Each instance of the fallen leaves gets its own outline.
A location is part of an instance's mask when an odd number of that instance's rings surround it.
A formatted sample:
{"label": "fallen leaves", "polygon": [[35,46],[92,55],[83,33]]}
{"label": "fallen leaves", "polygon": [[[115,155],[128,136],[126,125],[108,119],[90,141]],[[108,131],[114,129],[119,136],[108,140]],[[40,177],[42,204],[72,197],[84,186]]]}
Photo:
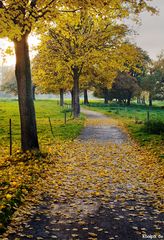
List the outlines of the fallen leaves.
{"label": "fallen leaves", "polygon": [[25,197],[33,188],[34,182],[37,185],[36,179],[37,181],[42,175],[42,179],[44,178],[46,169],[48,168],[48,163],[50,162],[48,158],[45,160],[41,154],[39,157],[38,153],[32,153],[28,152],[25,154],[19,153],[21,152],[16,152],[12,157],[8,157],[1,159],[0,166],[4,166],[0,171],[0,208],[1,230],[5,226],[13,211],[19,206],[20,202],[23,202]]}
{"label": "fallen leaves", "polygon": [[[29,217],[28,213],[32,215],[35,210],[32,203],[44,193],[51,197],[50,205],[52,210],[47,212],[47,218],[51,218],[52,214],[59,217],[58,224],[66,221],[70,224],[75,220],[82,231],[87,231],[90,238],[95,239],[99,233],[109,234],[106,229],[94,226],[95,232],[91,232],[85,222],[86,217],[95,218],[95,213],[102,205],[115,214],[114,221],[118,222],[125,218],[125,214],[129,213],[127,218],[134,231],[145,232],[145,228],[140,229],[132,223],[137,215],[143,222],[147,217],[146,207],[153,204],[155,208],[152,213],[155,217],[162,211],[162,199],[164,194],[163,189],[163,168],[149,152],[140,150],[138,145],[132,142],[128,142],[124,144],[115,144],[106,141],[102,143],[92,140],[85,141],[75,140],[74,141],[58,142],[53,146],[49,146],[50,157],[42,161],[34,160],[30,162],[18,163],[17,167],[10,168],[10,172],[6,173],[6,181],[11,192],[5,189],[7,194],[12,194],[11,188],[20,186],[25,181],[33,184],[35,179],[39,180],[33,188],[32,196],[26,197],[26,204],[15,214],[14,223],[21,221],[25,216]],[[78,237],[78,228],[73,228],[71,235],[74,238]],[[122,215],[116,208],[118,201],[122,208]],[[128,204],[133,201],[137,202],[136,206]],[[26,188],[23,189],[24,195],[27,195]],[[70,228],[66,228],[67,232],[71,232]],[[115,239],[112,235],[108,239]],[[54,230],[56,234],[59,230]]]}

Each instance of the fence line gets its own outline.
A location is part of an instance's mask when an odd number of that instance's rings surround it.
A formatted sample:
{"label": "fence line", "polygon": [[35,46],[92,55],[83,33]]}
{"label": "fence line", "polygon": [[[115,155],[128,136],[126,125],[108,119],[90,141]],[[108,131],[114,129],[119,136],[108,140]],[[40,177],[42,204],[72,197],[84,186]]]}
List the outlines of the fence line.
{"label": "fence line", "polygon": [[49,122],[51,131],[53,137],[54,137],[54,133],[53,132],[51,121],[50,117],[48,118]]}
{"label": "fence line", "polygon": [[[2,126],[0,120],[0,142],[2,139],[2,144],[4,140],[4,142],[7,147],[9,147],[9,151],[10,155],[12,155],[13,141],[16,142],[20,141],[21,137],[20,122],[15,121],[15,119],[16,115],[13,115],[13,118],[8,120],[8,124],[7,122]],[[142,124],[145,122],[149,122],[152,120],[160,120],[158,111],[155,111],[155,112],[150,109],[144,110],[142,113],[142,110],[136,111],[138,110],[129,109],[126,107],[111,107],[107,109],[115,113],[120,115],[121,117],[121,111],[124,115],[124,117],[128,117],[132,119],[134,119],[135,123],[139,123]],[[41,117],[39,116],[36,118],[37,122],[38,130],[38,134],[44,133],[46,137],[51,137],[51,134],[54,138],[55,137],[54,126],[60,124],[62,124],[61,122],[61,118],[54,119],[57,117],[54,115],[49,116],[45,114],[45,116]],[[61,113],[63,113],[63,125],[64,123],[66,125],[68,121],[68,117],[70,118],[72,117],[72,113],[71,104],[65,104],[64,107],[61,107]],[[50,131],[47,131],[47,125],[49,125],[49,127]],[[70,112],[70,116],[68,115],[69,111]],[[48,118],[48,123],[47,121]],[[7,143],[6,141],[7,138]]]}
{"label": "fence line", "polygon": [[[8,149],[9,147],[9,155],[12,155],[13,151],[13,141],[20,141],[21,139],[21,127],[19,123],[14,123],[14,122],[11,117],[8,121],[8,125],[7,129],[4,125],[2,126],[0,126],[0,130],[5,130],[0,133],[0,141],[4,142],[7,147]],[[46,126],[49,125],[50,129],[50,131],[53,137],[55,137],[55,134],[53,130],[53,126],[56,125],[52,123],[52,117],[49,116],[48,119],[48,123],[45,122],[47,122],[46,118],[47,120],[47,117],[37,117],[37,119],[35,119],[40,121],[37,121],[38,130],[38,134],[42,133],[44,129],[44,131],[48,132]],[[65,124],[66,126],[68,117],[67,114],[69,109],[65,109],[67,110],[63,112],[63,124]],[[61,119],[56,119],[59,120],[59,124],[62,124]],[[38,123],[40,122],[41,119],[43,123]],[[40,127],[43,128],[42,130],[39,129]],[[19,136],[16,138],[14,138],[14,136]],[[46,121],[44,121],[42,120],[46,120]],[[6,143],[8,142],[8,144]],[[7,142],[6,141],[7,139]]]}
{"label": "fence line", "polygon": [[12,155],[12,123],[10,118],[9,121],[9,132],[10,146],[10,155]]}

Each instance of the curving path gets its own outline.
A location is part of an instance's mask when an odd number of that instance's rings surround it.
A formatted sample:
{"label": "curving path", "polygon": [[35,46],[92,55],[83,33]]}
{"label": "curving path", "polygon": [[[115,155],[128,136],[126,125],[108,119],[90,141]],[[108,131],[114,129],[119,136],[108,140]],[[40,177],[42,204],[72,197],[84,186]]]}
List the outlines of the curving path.
{"label": "curving path", "polygon": [[[110,141],[113,143],[121,144],[127,141],[127,137],[118,127],[106,124],[107,125],[104,125],[97,123],[97,125],[93,125],[95,126],[89,124],[85,127],[81,134],[79,138],[81,140],[90,140],[92,139],[101,142],[106,141]],[[100,120],[109,119],[109,118],[101,113],[84,109],[82,109],[82,112],[86,115],[87,119],[96,119]]]}

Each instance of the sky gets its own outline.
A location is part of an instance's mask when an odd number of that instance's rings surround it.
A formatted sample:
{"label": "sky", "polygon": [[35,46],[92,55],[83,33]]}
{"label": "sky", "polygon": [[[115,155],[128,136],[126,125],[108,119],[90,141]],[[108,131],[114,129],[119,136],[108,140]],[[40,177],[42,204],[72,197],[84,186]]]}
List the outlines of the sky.
{"label": "sky", "polygon": [[[160,10],[159,15],[150,16],[152,15],[150,14],[145,12],[141,14],[141,21],[142,25],[139,26],[133,25],[129,23],[133,30],[137,31],[137,35],[131,37],[131,41],[135,43],[144,50],[146,50],[151,58],[155,60],[157,56],[158,55],[159,55],[161,50],[164,49],[164,0],[152,0],[152,1],[151,5],[155,6]],[[6,48],[7,45],[13,46],[14,45],[10,42],[9,44],[6,40],[0,40],[0,48]],[[15,61],[15,57],[10,57],[6,60],[8,65],[13,65]],[[33,42],[33,44],[38,41],[37,40],[34,36],[29,39],[29,42],[30,46]],[[1,63],[1,58],[0,61]]]}
{"label": "sky", "polygon": [[[14,49],[14,45],[13,42],[9,41],[6,39],[0,39],[0,48],[4,49],[4,50],[9,46],[13,49]],[[34,35],[30,35],[29,39],[28,40],[30,48],[31,48],[35,47],[38,43],[39,41]],[[4,65],[9,65],[7,66],[14,65],[15,63],[15,56],[10,56],[6,57],[6,63],[5,61]],[[34,54],[34,52],[30,51],[31,58]],[[0,55],[0,65],[2,64],[1,57]]]}
{"label": "sky", "polygon": [[142,13],[141,17],[141,21],[142,25],[140,26],[134,26],[133,29],[135,29],[138,33],[138,35],[133,37],[132,41],[137,43],[137,45],[147,51],[150,57],[155,60],[157,56],[158,55],[159,55],[161,50],[164,49],[164,0],[153,0],[151,4],[151,5],[155,6],[159,9],[159,13],[160,14],[151,16],[151,14],[146,12]]}

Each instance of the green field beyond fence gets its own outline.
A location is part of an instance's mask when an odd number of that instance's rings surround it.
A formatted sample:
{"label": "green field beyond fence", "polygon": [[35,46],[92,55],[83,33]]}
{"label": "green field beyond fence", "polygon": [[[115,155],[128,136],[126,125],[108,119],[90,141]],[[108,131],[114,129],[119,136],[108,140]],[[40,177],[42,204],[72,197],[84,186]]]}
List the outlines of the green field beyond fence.
{"label": "green field beyond fence", "polygon": [[[72,139],[76,137],[79,133],[83,126],[83,122],[82,118],[77,120],[72,119],[72,114],[70,110],[70,105],[66,105],[63,107],[59,107],[58,101],[50,100],[39,100],[35,102],[37,126],[39,141],[42,145],[47,144],[55,139]],[[13,100],[14,101],[0,101],[0,147],[2,152],[8,153],[9,151],[10,140],[9,137],[9,128],[10,128],[9,124],[10,118],[11,120],[12,136],[12,140],[13,148],[20,148],[20,122],[18,106],[18,102]]]}
{"label": "green field beyond fence", "polygon": [[157,120],[164,121],[164,104],[163,102],[163,106],[160,106],[156,105],[150,108],[150,107],[143,105],[132,104],[131,106],[125,106],[112,103],[108,104],[104,104],[100,102],[92,102],[87,106],[91,107],[96,110],[96,109],[99,110],[107,112],[115,115],[119,115],[121,117],[129,118],[131,119],[143,121],[147,121],[148,115],[148,111],[150,120]]}

